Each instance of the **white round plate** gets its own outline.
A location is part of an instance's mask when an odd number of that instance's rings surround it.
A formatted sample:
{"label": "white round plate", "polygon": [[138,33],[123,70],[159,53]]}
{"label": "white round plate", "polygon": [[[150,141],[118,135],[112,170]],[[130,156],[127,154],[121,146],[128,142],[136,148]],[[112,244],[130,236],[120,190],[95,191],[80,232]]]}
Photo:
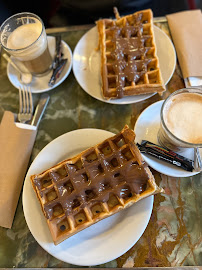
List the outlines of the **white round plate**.
{"label": "white round plate", "polygon": [[[90,95],[95,98],[101,101],[113,104],[129,104],[139,102],[144,100],[150,97],[155,94],[136,95],[138,96],[125,97],[121,99],[115,99],[107,100],[103,98],[101,91],[100,61],[100,53],[98,49],[98,36],[97,29],[98,28],[94,27],[86,33],[80,40],[77,44],[73,54],[73,71],[76,78],[81,87]],[[175,69],[176,61],[176,56],[175,49],[172,42],[166,34],[158,27],[154,26],[154,32],[157,49],[157,53],[164,83],[166,85],[172,76]]]}
{"label": "white round plate", "polygon": [[[146,140],[158,145],[158,141],[157,136],[160,125],[160,112],[163,101],[159,101],[155,103],[154,103],[145,109],[141,114],[137,120],[134,130],[136,134],[136,140],[135,138],[136,143],[137,143],[141,144],[142,140]],[[163,174],[174,177],[189,177],[200,173],[193,170],[193,172],[189,172],[178,167],[170,164],[164,161],[160,160],[148,155],[142,154],[143,157],[147,164],[153,168],[157,171]],[[188,149],[182,153],[178,153],[190,159],[194,160],[194,150],[192,149]]]}
{"label": "white round plate", "polygon": [[146,228],[150,218],[153,206],[153,195],[120,212],[93,225],[78,233],[56,246],[53,243],[45,218],[42,213],[40,205],[31,184],[30,175],[39,173],[65,159],[71,157],[88,148],[114,135],[113,133],[107,131],[96,129],[80,129],[65,134],[52,141],[40,152],[33,162],[26,176],[23,191],[23,208],[26,221],[32,234],[38,243],[49,253],[53,256],[62,261],[76,265],[89,266],[102,264],[112,260],[120,256],[130,249],[138,240],[141,236]]}
{"label": "white round plate", "polygon": [[[29,85],[31,87],[32,93],[40,93],[45,92],[51,90],[55,88],[59,85],[66,79],[70,72],[72,67],[72,53],[70,48],[63,40],[62,43],[62,51],[64,55],[63,57],[68,59],[68,60],[60,76],[56,81],[55,85],[51,87],[48,86],[48,83],[52,75],[52,70],[44,75],[42,76],[33,76],[33,80],[32,81]],[[19,74],[13,66],[9,63],[8,62],[7,69],[7,74],[10,81],[17,89],[21,84],[18,78]],[[48,44],[51,55],[53,59],[55,55],[55,37],[51,36],[47,36]],[[22,71],[25,70],[24,66],[18,60],[11,56],[11,59],[15,61],[15,63],[19,66]]]}

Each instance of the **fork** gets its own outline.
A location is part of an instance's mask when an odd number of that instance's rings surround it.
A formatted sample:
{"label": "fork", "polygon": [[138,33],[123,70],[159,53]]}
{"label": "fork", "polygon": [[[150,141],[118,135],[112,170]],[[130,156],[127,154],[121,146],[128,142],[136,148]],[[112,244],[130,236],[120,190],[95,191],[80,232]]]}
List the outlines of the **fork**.
{"label": "fork", "polygon": [[20,123],[25,123],[31,120],[33,111],[33,103],[31,90],[30,86],[28,86],[22,85],[24,86],[19,86],[19,108],[18,119]]}

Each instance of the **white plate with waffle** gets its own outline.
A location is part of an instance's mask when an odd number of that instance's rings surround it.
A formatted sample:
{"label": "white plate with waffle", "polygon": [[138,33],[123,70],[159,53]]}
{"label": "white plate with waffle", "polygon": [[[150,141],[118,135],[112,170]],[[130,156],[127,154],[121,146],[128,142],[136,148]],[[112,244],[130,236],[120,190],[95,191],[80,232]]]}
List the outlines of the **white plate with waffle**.
{"label": "white plate with waffle", "polygon": [[[72,53],[70,48],[67,44],[67,43],[62,40],[62,51],[64,56],[63,57],[68,59],[67,63],[66,63],[62,72],[59,78],[57,79],[55,84],[51,87],[48,86],[48,82],[49,82],[52,75],[52,71],[46,73],[42,76],[33,76],[32,82],[29,84],[33,93],[41,93],[52,90],[58,86],[66,79],[70,72],[72,67]],[[13,85],[14,87],[18,88],[21,84],[19,80],[19,74],[13,66],[9,63],[8,62],[7,69],[7,74],[10,81]],[[48,44],[51,56],[54,58],[55,52],[55,37],[51,36],[48,36],[47,39],[48,40]],[[25,70],[25,69],[21,62],[11,56],[12,59],[22,71]]]}
{"label": "white plate with waffle", "polygon": [[113,133],[107,131],[95,129],[84,129],[70,132],[59,137],[47,145],[34,160],[26,176],[23,192],[23,209],[27,224],[32,234],[38,243],[49,253],[53,256],[62,261],[76,265],[89,266],[97,265],[105,263],[117,258],[126,252],[136,243],[143,233],[149,221],[153,206],[153,195],[116,214],[103,220],[76,234],[56,246],[54,244],[47,225],[46,220],[42,213],[40,205],[35,194],[30,180],[30,176],[45,170],[59,162],[67,158],[71,157],[88,148],[114,135]]}
{"label": "white plate with waffle", "polygon": [[[158,145],[159,144],[157,136],[160,125],[160,112],[163,102],[163,100],[154,103],[145,109],[138,118],[134,128],[134,130],[136,134],[136,140],[135,138],[136,143],[137,143],[141,144],[142,140],[147,140],[153,143]],[[189,177],[195,175],[199,173],[194,170],[191,172],[182,169],[178,167],[164,161],[155,158],[149,155],[143,154],[142,155],[147,164],[157,171],[163,174],[174,177]],[[192,160],[194,160],[194,150],[192,149],[188,149],[184,152],[179,154],[184,156]]]}
{"label": "white plate with waffle", "polygon": [[[130,104],[142,101],[154,95],[155,94],[148,94],[126,97],[119,99],[112,99],[108,100],[103,98],[101,91],[100,61],[100,53],[98,49],[98,36],[97,29],[98,28],[94,27],[85,34],[80,40],[77,44],[73,54],[73,71],[76,78],[81,87],[90,95],[95,98],[101,101],[113,104]],[[155,39],[161,72],[164,83],[167,84],[171,78],[175,69],[176,61],[176,56],[175,49],[172,42],[168,36],[158,27],[154,26],[154,31]]]}

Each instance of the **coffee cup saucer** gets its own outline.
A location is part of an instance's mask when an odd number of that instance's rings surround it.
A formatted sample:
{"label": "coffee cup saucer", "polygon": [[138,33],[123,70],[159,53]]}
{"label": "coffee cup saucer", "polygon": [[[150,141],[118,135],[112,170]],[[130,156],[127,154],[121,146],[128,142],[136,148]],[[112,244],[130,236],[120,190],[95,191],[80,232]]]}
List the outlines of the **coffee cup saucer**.
{"label": "coffee cup saucer", "polygon": [[[70,48],[67,44],[67,43],[62,40],[62,46],[63,58],[67,58],[68,60],[59,78],[57,79],[55,84],[51,87],[48,86],[48,83],[52,75],[52,70],[48,72],[41,76],[33,76],[33,80],[32,81],[29,85],[31,87],[32,93],[40,93],[48,91],[53,89],[60,85],[67,77],[69,74],[71,70],[72,66],[72,52]],[[19,73],[15,69],[10,63],[8,63],[7,68],[7,75],[10,81],[13,85],[14,87],[19,88],[22,84],[19,80]],[[55,52],[55,37],[51,36],[47,36],[48,44],[51,56],[54,58]],[[12,56],[11,57],[20,68],[23,72],[25,69],[22,64],[16,59]]]}
{"label": "coffee cup saucer", "polygon": [[[136,137],[135,142],[140,144],[143,140],[147,140],[155,144],[159,144],[157,137],[158,132],[160,125],[160,111],[164,100],[163,100],[152,104],[143,111],[138,118],[135,125],[134,130],[136,134]],[[166,175],[174,177],[189,177],[195,175],[199,173],[194,170],[191,172],[189,172],[178,167],[170,164],[166,162],[153,157],[148,155],[142,154],[143,157],[147,164],[154,169],[159,172]],[[179,153],[179,154],[192,160],[194,160],[194,149],[186,149],[183,153]]]}

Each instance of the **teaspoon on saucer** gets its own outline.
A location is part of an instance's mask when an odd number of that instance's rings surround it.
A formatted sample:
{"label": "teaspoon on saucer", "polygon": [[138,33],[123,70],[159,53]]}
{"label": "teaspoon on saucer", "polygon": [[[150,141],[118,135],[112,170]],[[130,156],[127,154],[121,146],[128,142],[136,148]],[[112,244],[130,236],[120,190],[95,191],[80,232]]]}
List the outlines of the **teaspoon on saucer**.
{"label": "teaspoon on saucer", "polygon": [[27,84],[31,83],[32,79],[32,74],[27,72],[26,73],[21,71],[18,67],[10,58],[7,54],[3,54],[3,57],[17,70],[20,74],[20,79],[22,83]]}
{"label": "teaspoon on saucer", "polygon": [[194,167],[195,165],[195,170],[198,172],[202,171],[202,162],[200,154],[199,149],[197,146],[195,149],[194,147],[194,165],[195,163]]}

